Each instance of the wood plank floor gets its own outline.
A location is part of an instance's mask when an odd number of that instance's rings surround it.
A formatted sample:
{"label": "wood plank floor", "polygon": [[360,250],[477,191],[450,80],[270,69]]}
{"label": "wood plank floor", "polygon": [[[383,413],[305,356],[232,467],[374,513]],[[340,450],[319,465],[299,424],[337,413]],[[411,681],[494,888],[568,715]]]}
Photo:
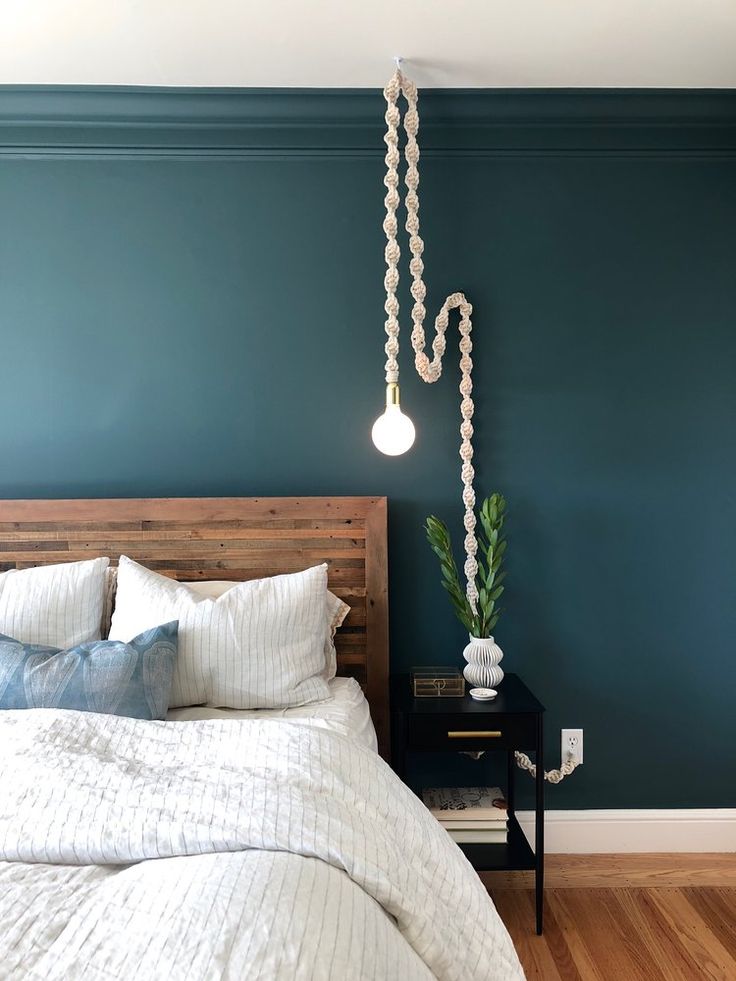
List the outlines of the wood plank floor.
{"label": "wood plank floor", "polygon": [[538,938],[533,931],[533,893],[529,890],[491,890],[492,898],[513,939],[529,981],[699,981],[705,979],[736,981],[736,888],[699,887],[671,888],[647,888],[553,889],[545,892],[545,934]]}
{"label": "wood plank floor", "polygon": [[[609,886],[591,885],[574,886],[574,875],[567,878],[564,885],[545,889],[545,934],[540,938],[533,933],[534,911],[533,891],[527,888],[506,888],[488,883],[491,896],[517,947],[528,981],[699,981],[705,979],[736,981],[736,888],[730,885],[675,885],[661,884],[631,885],[632,871]],[[659,875],[666,884],[667,878],[659,868]]]}
{"label": "wood plank floor", "polygon": [[[736,853],[681,853],[583,854],[579,855],[557,854],[547,855],[545,861],[545,885],[551,889],[568,888],[600,888],[675,887],[702,886],[736,887]],[[532,889],[535,875],[530,872],[487,872],[480,875],[487,888]]]}

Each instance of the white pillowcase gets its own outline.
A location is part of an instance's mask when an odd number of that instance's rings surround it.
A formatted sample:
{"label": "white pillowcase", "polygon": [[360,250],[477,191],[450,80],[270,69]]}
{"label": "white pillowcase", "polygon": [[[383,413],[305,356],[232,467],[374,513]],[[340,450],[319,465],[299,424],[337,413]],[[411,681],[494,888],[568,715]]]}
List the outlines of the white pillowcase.
{"label": "white pillowcase", "polygon": [[10,570],[0,574],[0,633],[26,644],[37,644],[66,649],[91,641],[99,640],[106,570],[109,564],[109,557],[44,566],[22,570]]}
{"label": "white pillowcase", "polygon": [[[325,661],[324,676],[328,681],[336,677],[337,669],[337,655],[334,640],[336,631],[342,624],[350,610],[350,606],[333,593],[327,589],[326,594],[326,629],[324,647],[324,657]],[[238,582],[211,580],[185,583],[187,586],[199,595],[211,598],[218,598],[236,586]]]}
{"label": "white pillowcase", "polygon": [[175,619],[179,621],[179,649],[169,704],[170,708],[200,704],[239,709],[289,707],[327,698],[329,692],[324,676],[325,597],[327,582],[326,564],[298,573],[239,583],[216,598],[202,597],[192,588],[144,568],[127,557],[121,555],[118,570],[116,599],[109,639],[128,641],[146,629]]}
{"label": "white pillowcase", "polygon": [[350,606],[328,590],[326,607],[328,630],[325,645],[326,675],[328,680],[335,678],[337,673],[337,654],[334,641],[336,632],[342,624],[350,611]]}

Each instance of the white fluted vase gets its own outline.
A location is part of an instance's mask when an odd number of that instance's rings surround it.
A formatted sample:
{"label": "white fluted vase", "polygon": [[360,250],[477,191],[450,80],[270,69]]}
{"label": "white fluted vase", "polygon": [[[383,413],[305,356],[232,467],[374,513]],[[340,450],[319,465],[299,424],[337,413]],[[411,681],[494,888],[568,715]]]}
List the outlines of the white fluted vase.
{"label": "white fluted vase", "polygon": [[494,641],[493,637],[485,638],[476,638],[470,635],[469,643],[462,652],[467,664],[463,672],[465,678],[472,687],[495,688],[503,679],[504,673],[499,664],[503,656],[502,650]]}

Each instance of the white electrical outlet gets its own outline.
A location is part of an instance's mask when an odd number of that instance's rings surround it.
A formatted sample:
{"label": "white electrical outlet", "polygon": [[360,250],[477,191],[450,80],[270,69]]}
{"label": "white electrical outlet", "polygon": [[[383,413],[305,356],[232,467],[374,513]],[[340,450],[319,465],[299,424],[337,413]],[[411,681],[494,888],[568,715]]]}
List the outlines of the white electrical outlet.
{"label": "white electrical outlet", "polygon": [[577,763],[583,764],[583,729],[563,729],[561,732],[561,757],[562,763],[571,758]]}

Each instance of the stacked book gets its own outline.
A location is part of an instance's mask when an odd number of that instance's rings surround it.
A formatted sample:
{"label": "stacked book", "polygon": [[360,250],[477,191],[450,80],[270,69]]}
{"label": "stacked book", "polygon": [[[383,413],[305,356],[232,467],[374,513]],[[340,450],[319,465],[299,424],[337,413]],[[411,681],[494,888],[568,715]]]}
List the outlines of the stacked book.
{"label": "stacked book", "polygon": [[500,788],[477,787],[475,788],[428,788],[423,791],[423,799],[426,806],[454,840],[459,843],[504,843],[507,839],[507,803]]}

